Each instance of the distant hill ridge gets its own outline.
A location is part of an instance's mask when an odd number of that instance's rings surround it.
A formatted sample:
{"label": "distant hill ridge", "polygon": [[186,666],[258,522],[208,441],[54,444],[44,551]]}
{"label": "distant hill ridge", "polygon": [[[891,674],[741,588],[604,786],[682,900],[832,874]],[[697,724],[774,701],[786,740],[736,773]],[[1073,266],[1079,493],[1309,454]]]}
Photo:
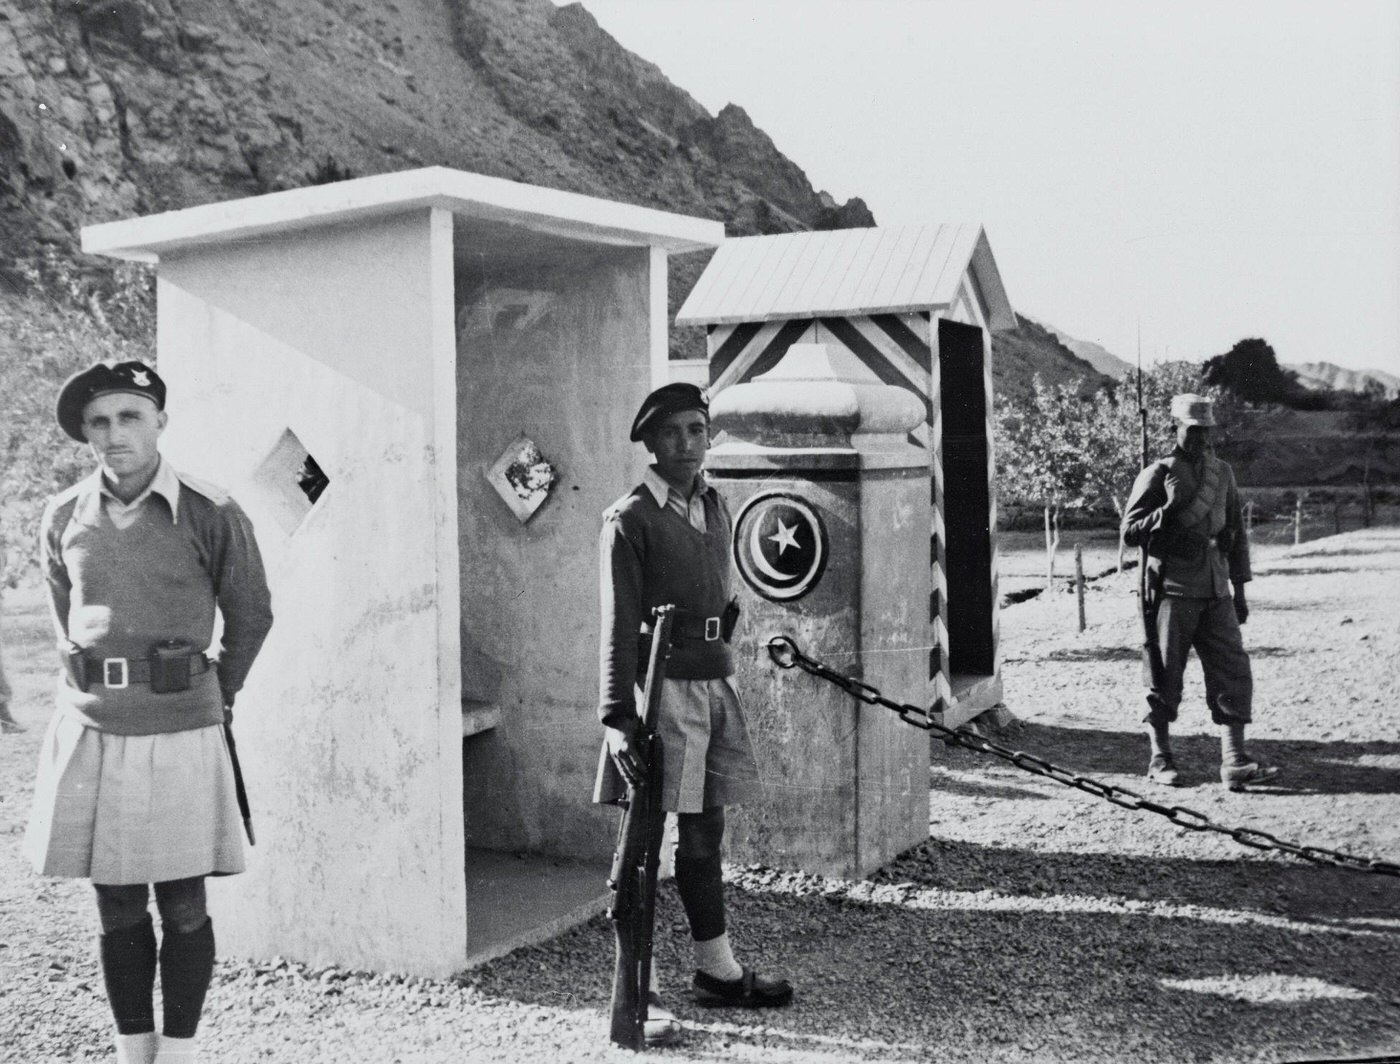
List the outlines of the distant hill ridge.
{"label": "distant hill ridge", "polygon": [[[1052,335],[1077,356],[1090,364],[1097,372],[1114,379],[1118,379],[1135,369],[1135,365],[1124,360],[1113,354],[1098,343],[1077,339],[1057,327],[1041,320],[1039,325]],[[1024,320],[1029,315],[1020,314]]]}
{"label": "distant hill ridge", "polygon": [[1386,396],[1392,398],[1400,395],[1400,377],[1377,369],[1355,370],[1347,369],[1328,362],[1308,362],[1297,364],[1285,364],[1282,368],[1296,373],[1300,384],[1310,389],[1363,392],[1369,383],[1380,387]]}

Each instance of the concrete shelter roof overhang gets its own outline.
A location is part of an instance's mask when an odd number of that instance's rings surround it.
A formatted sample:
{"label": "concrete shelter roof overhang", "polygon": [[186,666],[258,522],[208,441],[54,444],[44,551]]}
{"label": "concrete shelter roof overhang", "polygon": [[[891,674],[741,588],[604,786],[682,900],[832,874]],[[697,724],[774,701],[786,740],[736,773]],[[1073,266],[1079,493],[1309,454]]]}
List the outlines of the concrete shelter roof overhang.
{"label": "concrete shelter roof overhang", "polygon": [[527,233],[579,245],[660,248],[671,254],[710,249],[724,242],[724,223],[442,167],[427,167],[260,195],[82,228],[83,251],[141,262],[158,262],[163,254],[287,233],[302,229],[375,219],[415,209],[437,207],[453,213],[455,230],[470,240],[479,229],[484,244],[502,246],[502,233]]}

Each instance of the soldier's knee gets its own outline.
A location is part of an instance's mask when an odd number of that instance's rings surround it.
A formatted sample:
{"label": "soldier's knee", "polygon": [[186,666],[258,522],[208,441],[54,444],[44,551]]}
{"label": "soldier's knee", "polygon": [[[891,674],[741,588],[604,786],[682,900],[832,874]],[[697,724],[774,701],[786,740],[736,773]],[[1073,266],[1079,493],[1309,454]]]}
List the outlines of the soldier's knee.
{"label": "soldier's knee", "polygon": [[723,807],[713,807],[697,814],[677,814],[678,835],[677,842],[677,859],[687,861],[705,861],[717,859],[721,852],[725,822]]}
{"label": "soldier's knee", "polygon": [[147,917],[149,892],[146,884],[107,885],[94,884],[99,922],[103,933],[113,933],[134,927]]}
{"label": "soldier's knee", "polygon": [[194,878],[162,882],[155,885],[156,900],[163,927],[183,933],[189,933],[199,929],[208,918],[203,877]]}

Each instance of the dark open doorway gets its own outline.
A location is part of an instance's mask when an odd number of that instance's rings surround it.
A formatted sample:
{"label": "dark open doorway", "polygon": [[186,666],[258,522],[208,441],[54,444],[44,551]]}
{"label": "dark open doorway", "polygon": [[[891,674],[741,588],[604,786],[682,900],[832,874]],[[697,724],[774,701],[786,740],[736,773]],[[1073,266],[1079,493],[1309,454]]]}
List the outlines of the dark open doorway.
{"label": "dark open doorway", "polygon": [[983,333],[979,328],[940,319],[938,327],[947,592],[948,640],[947,655],[955,693],[961,678],[990,675],[994,672],[993,601],[991,570],[991,508],[987,398],[986,400]]}

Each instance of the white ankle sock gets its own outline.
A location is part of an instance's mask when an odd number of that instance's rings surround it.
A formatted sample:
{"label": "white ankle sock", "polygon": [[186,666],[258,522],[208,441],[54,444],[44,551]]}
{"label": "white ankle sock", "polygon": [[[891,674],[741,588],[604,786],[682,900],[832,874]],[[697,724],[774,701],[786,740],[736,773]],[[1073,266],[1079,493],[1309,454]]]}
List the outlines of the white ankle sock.
{"label": "white ankle sock", "polygon": [[125,1035],[118,1033],[116,1037],[116,1056],[117,1064],[153,1064],[158,1035],[152,1031],[138,1034]]}
{"label": "white ankle sock", "polygon": [[160,1034],[153,1064],[197,1064],[198,1058],[197,1038],[177,1038]]}
{"label": "white ankle sock", "polygon": [[714,939],[703,941],[693,941],[693,949],[696,968],[711,976],[726,981],[738,980],[743,974],[742,968],[734,958],[726,932]]}

